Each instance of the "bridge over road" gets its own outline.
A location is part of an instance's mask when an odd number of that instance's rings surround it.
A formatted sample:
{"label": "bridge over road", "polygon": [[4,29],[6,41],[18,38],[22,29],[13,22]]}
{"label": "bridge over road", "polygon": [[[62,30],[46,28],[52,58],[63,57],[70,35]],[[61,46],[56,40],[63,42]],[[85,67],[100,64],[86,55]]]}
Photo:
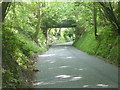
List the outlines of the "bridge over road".
{"label": "bridge over road", "polygon": [[[50,28],[70,28],[74,27],[72,28],[76,27],[76,21],[74,20],[63,20],[58,23],[56,22],[55,24],[55,22],[51,24],[51,22],[48,22],[45,26],[45,27]],[[49,24],[48,25],[48,23],[49,23]]]}

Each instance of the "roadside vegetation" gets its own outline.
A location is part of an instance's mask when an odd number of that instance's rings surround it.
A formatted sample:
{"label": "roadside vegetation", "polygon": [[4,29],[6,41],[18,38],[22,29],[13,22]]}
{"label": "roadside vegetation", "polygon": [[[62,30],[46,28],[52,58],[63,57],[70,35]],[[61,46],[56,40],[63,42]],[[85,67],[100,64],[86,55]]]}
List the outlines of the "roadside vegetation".
{"label": "roadside vegetation", "polygon": [[66,2],[0,2],[0,8],[2,5],[2,22],[0,23],[2,26],[2,71],[3,85],[2,83],[3,88],[20,88],[31,87],[32,81],[32,77],[34,73],[36,70],[34,66],[35,62],[36,64],[35,56],[36,56],[38,52],[39,54],[48,50],[50,45],[63,42],[67,42],[75,40],[73,46],[83,51],[93,55],[100,56],[107,59],[108,61],[117,65],[119,65],[118,61],[120,60],[118,53],[119,52],[118,45],[120,45],[118,41],[120,37],[120,2],[103,2],[99,3],[98,1],[97,3],[91,2],[70,2],[72,3]]}
{"label": "roadside vegetation", "polygon": [[[2,47],[2,66],[2,70],[3,76],[2,74],[3,82],[3,88],[10,87],[14,88],[19,87],[30,87],[30,82],[32,78],[34,59],[36,53],[40,53],[48,49],[48,46],[44,43],[45,39],[43,34],[40,31],[38,36],[40,40],[39,43],[37,43],[32,39],[34,32],[35,34],[37,22],[33,19],[32,18],[32,13],[35,8],[36,7],[32,7],[32,5],[28,5],[25,3],[22,4],[18,3],[9,3],[9,5],[6,12],[7,14],[4,20],[2,27],[2,40],[3,38]],[[5,3],[2,5],[6,4],[8,3]],[[27,7],[22,7],[25,6]],[[27,10],[30,9],[32,10]],[[9,7],[9,11],[8,9]]]}
{"label": "roadside vegetation", "polygon": [[[34,73],[34,72],[38,71],[34,66],[34,65],[36,62],[35,58],[37,55],[38,52],[39,54],[48,50],[49,46],[49,45],[72,40],[73,34],[71,33],[73,33],[72,29],[68,28],[70,29],[65,28],[61,30],[61,28],[52,28],[51,26],[62,19],[59,13],[65,14],[61,11],[64,10],[65,10],[64,7],[58,9],[60,9],[60,10],[56,12],[57,7],[58,3],[52,3],[52,4],[41,2],[36,3],[36,2],[31,3],[19,2],[2,2],[0,5],[0,6],[4,7],[2,9],[2,35],[2,77],[3,81],[2,86],[4,88],[16,88],[21,87],[19,88],[31,87],[32,85],[32,80]],[[51,7],[51,5],[55,5],[55,7]],[[61,6],[62,6],[62,4],[58,4]],[[66,6],[67,5],[68,7],[68,4],[64,5]],[[52,19],[54,16],[54,20]]]}
{"label": "roadside vegetation", "polygon": [[[85,18],[86,20],[87,21],[83,24],[79,24],[78,27],[78,38],[76,38],[76,40],[73,45],[79,49],[90,54],[104,58],[104,60],[114,64],[118,66],[119,66],[120,63],[119,62],[120,58],[118,52],[119,54],[119,48],[120,44],[119,40],[120,36],[120,10],[119,12],[120,6],[120,2],[118,3],[105,3],[100,2],[102,3],[93,3],[92,8],[87,8],[83,9],[83,11],[80,15],[84,16],[79,21],[83,22]],[[82,5],[84,7],[88,7],[91,5],[87,4],[79,4]],[[87,10],[90,12],[85,12]],[[83,26],[82,27],[82,28],[79,27]],[[84,30],[82,29],[83,27],[84,29]],[[89,23],[86,22],[88,21]],[[79,15],[78,17],[80,17]],[[88,15],[90,16],[87,16]],[[116,25],[117,24],[119,25]]]}
{"label": "roadside vegetation", "polygon": [[[112,32],[111,28],[107,27],[103,27],[105,28],[100,28],[101,30],[99,33],[99,35],[97,39],[95,39],[94,34],[93,35],[94,31],[88,31],[84,32],[84,33],[75,43],[74,41],[74,46],[83,51],[89,54],[91,54],[99,57],[108,62],[116,65],[119,66],[119,62],[120,58],[118,52],[119,54],[119,48],[120,42],[118,42],[118,40],[120,37],[120,36],[116,35],[116,33]],[[105,32],[106,28],[108,31]]]}

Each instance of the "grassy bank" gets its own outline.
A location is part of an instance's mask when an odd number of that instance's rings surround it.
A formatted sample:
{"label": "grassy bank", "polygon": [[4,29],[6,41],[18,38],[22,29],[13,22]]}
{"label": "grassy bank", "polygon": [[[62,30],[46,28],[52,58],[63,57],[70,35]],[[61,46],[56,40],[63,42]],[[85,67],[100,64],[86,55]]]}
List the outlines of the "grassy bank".
{"label": "grassy bank", "polygon": [[2,77],[3,81],[2,86],[4,88],[17,88],[15,87],[19,88],[19,87],[21,88],[30,87],[30,82],[32,79],[33,72],[32,70],[34,65],[33,60],[34,62],[34,56],[36,53],[40,53],[44,52],[48,48],[45,44],[41,43],[41,47],[40,47],[31,39],[27,37],[23,34],[18,32],[15,32],[15,30],[10,30],[6,28],[2,33],[3,33],[2,38],[3,38],[2,49],[3,49],[2,54],[3,57],[1,58],[3,59],[2,62],[2,73],[3,73]]}
{"label": "grassy bank", "polygon": [[93,55],[99,56],[105,58],[105,60],[109,62],[117,65],[119,64],[118,61],[119,59],[120,61],[120,58],[118,56],[118,49],[119,51],[118,47],[120,44],[120,42],[118,42],[119,37],[120,38],[119,34],[118,36],[115,32],[112,32],[114,31],[110,29],[112,28],[104,27],[99,27],[98,30],[98,36],[96,40],[94,34],[94,29],[88,30],[81,35],[78,40],[77,39],[73,45],[77,48],[83,51]]}

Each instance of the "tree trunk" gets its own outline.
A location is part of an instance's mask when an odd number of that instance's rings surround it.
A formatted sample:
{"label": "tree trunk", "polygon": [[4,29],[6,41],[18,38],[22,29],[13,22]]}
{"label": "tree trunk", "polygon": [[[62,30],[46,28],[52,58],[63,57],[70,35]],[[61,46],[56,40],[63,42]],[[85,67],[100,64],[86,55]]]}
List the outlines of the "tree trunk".
{"label": "tree trunk", "polygon": [[2,2],[2,22],[3,22],[5,17],[7,14],[7,8],[11,7],[10,6],[10,2]]}
{"label": "tree trunk", "polygon": [[118,21],[118,30],[117,30],[120,35],[120,0],[118,3],[118,8],[117,9],[118,13],[117,11],[118,15],[117,17]]}
{"label": "tree trunk", "polygon": [[43,36],[44,34],[46,41],[45,42],[47,45],[48,37],[48,28],[44,27],[43,29],[42,27],[43,32]]}
{"label": "tree trunk", "polygon": [[61,28],[59,28],[58,35],[58,40],[60,40],[61,36]]}
{"label": "tree trunk", "polygon": [[95,5],[96,5],[95,1],[93,4],[94,4],[94,8],[93,13],[94,11],[94,19],[93,17],[94,23],[94,31],[95,39],[98,35],[97,34],[97,10]]}
{"label": "tree trunk", "polygon": [[[116,16],[114,12],[113,8],[111,4],[111,2],[107,3],[103,2],[105,3],[102,2],[99,2],[100,4],[103,8],[104,12],[106,15],[108,20],[116,27],[118,35],[119,33],[120,35],[120,25],[119,20]],[[119,3],[117,4],[119,5]],[[119,7],[120,6],[118,6],[118,7]]]}
{"label": "tree trunk", "polygon": [[38,1],[37,6],[38,10],[37,8],[38,21],[36,28],[36,30],[33,36],[34,41],[38,44],[38,36],[40,29],[40,21],[41,17],[40,12],[40,1],[39,3]]}

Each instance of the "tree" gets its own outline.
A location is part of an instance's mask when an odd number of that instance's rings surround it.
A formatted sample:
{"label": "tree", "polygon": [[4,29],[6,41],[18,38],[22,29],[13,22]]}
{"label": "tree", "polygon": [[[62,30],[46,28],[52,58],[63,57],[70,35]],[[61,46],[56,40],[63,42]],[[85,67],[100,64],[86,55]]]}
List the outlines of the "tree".
{"label": "tree", "polygon": [[41,18],[40,11],[41,5],[40,7],[40,2],[38,2],[37,5],[37,14],[38,20],[35,33],[34,33],[33,37],[34,41],[38,44],[38,36],[40,28],[40,22]]}
{"label": "tree", "polygon": [[120,25],[119,20],[116,16],[115,11],[114,13],[113,7],[111,3],[112,2],[99,2],[100,4],[103,8],[102,8],[104,12],[104,13],[107,18],[112,24],[112,25],[116,27],[118,35],[119,33],[120,35]]}
{"label": "tree", "polygon": [[98,35],[97,34],[97,13],[96,2],[92,3],[94,4],[94,11],[93,9],[94,15],[94,19],[93,17],[94,23],[94,31],[95,37],[96,39]]}
{"label": "tree", "polygon": [[2,22],[3,22],[5,17],[7,14],[7,8],[8,10],[10,6],[10,2],[2,2]]}

